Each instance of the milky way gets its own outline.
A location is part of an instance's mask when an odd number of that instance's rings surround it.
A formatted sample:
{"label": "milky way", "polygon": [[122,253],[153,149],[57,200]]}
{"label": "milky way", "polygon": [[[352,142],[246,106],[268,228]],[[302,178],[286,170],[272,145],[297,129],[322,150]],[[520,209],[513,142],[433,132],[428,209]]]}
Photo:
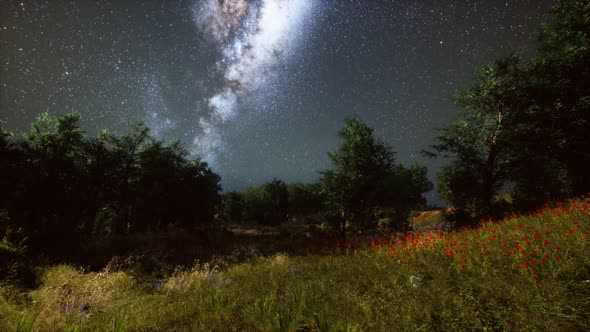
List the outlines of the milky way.
{"label": "milky way", "polygon": [[90,136],[105,128],[116,134],[127,132],[134,119],[143,118],[156,138],[166,141],[178,138],[193,155],[209,161],[214,171],[221,175],[223,190],[239,190],[278,178],[286,182],[313,181],[318,178],[318,172],[331,167],[327,152],[336,149],[340,143],[337,134],[345,117],[355,114],[375,129],[375,134],[396,151],[396,160],[408,165],[415,162],[428,166],[430,179],[434,180],[440,162],[421,157],[420,151],[433,143],[437,128],[451,121],[459,109],[450,101],[453,93],[469,84],[478,68],[516,50],[526,55],[534,48],[536,31],[547,18],[547,12],[554,0],[205,0],[0,0],[0,126],[19,133],[27,131],[36,117],[43,112],[57,115],[73,111],[81,113],[81,125]]}
{"label": "milky way", "polygon": [[199,119],[200,133],[193,141],[199,155],[204,156],[205,160],[214,165],[218,154],[223,152],[223,139],[218,130],[224,123],[237,115],[239,100],[255,90],[263,89],[276,78],[276,65],[281,59],[288,58],[297,46],[297,41],[301,36],[303,16],[312,14],[312,0],[262,0],[258,2],[242,0],[208,0],[203,3],[195,3],[192,10],[195,23],[198,27],[206,31],[222,50],[223,57],[218,63],[217,67],[223,74],[224,85],[212,96],[207,99],[206,107],[211,111]]}

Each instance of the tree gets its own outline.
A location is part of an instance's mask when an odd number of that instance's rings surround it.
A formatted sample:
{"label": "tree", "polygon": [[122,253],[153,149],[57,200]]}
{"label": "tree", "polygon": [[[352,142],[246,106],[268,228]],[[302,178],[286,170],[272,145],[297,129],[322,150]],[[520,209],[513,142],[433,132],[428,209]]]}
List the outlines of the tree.
{"label": "tree", "polygon": [[321,187],[319,183],[295,183],[291,184],[287,184],[287,188],[289,197],[289,217],[304,216],[320,212],[324,206],[324,198],[321,193]]}
{"label": "tree", "polygon": [[115,136],[103,130],[96,138],[87,138],[80,127],[78,114],[70,113],[55,118],[43,113],[33,124],[30,131],[19,140],[15,140],[10,133],[0,129],[0,185],[0,238],[9,231],[29,240],[31,253],[42,252],[66,257],[75,252],[81,242],[99,233],[122,233],[132,231],[160,230],[165,225],[172,223],[189,230],[212,221],[219,201],[220,179],[206,164],[198,159],[187,159],[188,152],[177,142],[166,144],[150,137],[148,128],[141,122],[134,123],[131,135]]}
{"label": "tree", "polygon": [[[430,191],[431,187],[425,177],[425,170],[418,168],[408,170],[402,166],[394,163],[394,153],[391,148],[374,137],[373,129],[355,117],[345,119],[345,124],[339,135],[343,142],[338,150],[328,154],[335,168],[322,172],[320,182],[328,205],[340,215],[340,232],[344,238],[347,222],[362,229],[367,228],[371,218],[370,214],[371,210],[377,207],[392,207],[397,208],[400,215],[414,203],[409,197],[421,196],[424,191]],[[415,182],[414,175],[425,186],[419,185],[409,189]],[[404,207],[403,202],[409,205]]]}
{"label": "tree", "polygon": [[239,223],[243,222],[244,216],[244,211],[245,207],[244,204],[244,200],[241,194],[237,192],[228,192],[223,195],[222,199],[223,211],[223,215],[227,221],[234,223]]}
{"label": "tree", "polygon": [[117,217],[112,224],[112,231],[115,233],[123,233],[127,231],[129,227],[131,207],[135,202],[135,198],[137,191],[134,190],[137,182],[140,171],[139,156],[141,150],[149,141],[150,137],[149,132],[149,128],[145,126],[143,121],[140,120],[132,123],[132,133],[118,137],[111,135],[108,138],[108,148],[112,150],[118,160],[115,172],[115,177],[117,184],[115,204]]}
{"label": "tree", "polygon": [[456,99],[457,105],[464,110],[457,121],[442,129],[431,154],[453,158],[451,164],[443,168],[439,175],[439,193],[454,206],[472,211],[472,218],[492,213],[493,198],[504,185],[512,184],[512,195],[517,208],[532,209],[546,200],[587,193],[590,188],[590,176],[587,171],[590,167],[590,63],[590,3],[583,1],[566,1],[556,5],[552,11],[555,20],[544,26],[539,36],[540,46],[535,56],[523,65],[516,54],[497,61],[495,66],[485,66],[475,84],[459,92]]}
{"label": "tree", "polygon": [[[586,194],[590,188],[590,120],[590,1],[562,1],[554,6],[551,12],[554,20],[543,26],[539,35],[539,49],[527,68],[530,78],[527,82],[526,91],[530,100],[527,111],[514,120],[521,124],[529,123],[529,127],[536,129],[523,132],[539,153],[554,156],[553,160],[564,165],[571,184],[571,195]],[[549,173],[561,173],[552,169]]]}
{"label": "tree", "polygon": [[77,231],[78,222],[81,217],[82,193],[87,189],[79,179],[83,177],[83,167],[86,162],[84,154],[84,133],[78,123],[80,114],[70,113],[54,119],[46,113],[38,118],[24,138],[21,147],[26,159],[23,170],[23,178],[17,180],[21,189],[18,193],[17,201],[20,206],[12,211],[24,212],[21,216],[28,226],[33,227],[41,233],[51,232],[71,235]]}
{"label": "tree", "polygon": [[431,147],[435,152],[425,152],[431,156],[441,156],[453,159],[449,165],[443,167],[438,178],[439,194],[456,208],[472,210],[474,217],[490,214],[494,196],[507,180],[511,166],[511,157],[508,147],[511,141],[511,130],[505,119],[519,99],[518,84],[520,76],[519,59],[516,54],[496,62],[495,66],[487,66],[480,72],[477,83],[459,92],[454,101],[462,110],[458,120],[441,129],[436,144]]}
{"label": "tree", "polygon": [[433,189],[433,184],[427,179],[427,168],[416,164],[409,167],[397,164],[392,167],[389,173],[378,186],[375,204],[380,207],[393,210],[393,214],[389,216],[394,218],[394,225],[397,229],[406,230],[409,228],[408,217],[411,211],[427,203],[423,194]]}
{"label": "tree", "polygon": [[179,194],[176,198],[176,204],[179,208],[180,213],[178,219],[184,221],[179,224],[187,229],[193,229],[198,226],[210,224],[214,219],[216,208],[221,203],[221,197],[219,193],[221,189],[220,183],[221,177],[212,170],[207,163],[198,159],[190,160],[180,169],[178,182]]}
{"label": "tree", "polygon": [[248,188],[242,192],[244,204],[245,220],[258,222],[262,224],[279,224],[287,220],[288,212],[288,206],[289,195],[286,184],[276,178],[256,188]]}
{"label": "tree", "polygon": [[272,181],[263,185],[264,191],[265,191],[269,206],[267,211],[268,215],[267,219],[268,223],[279,224],[287,221],[288,213],[288,209],[289,193],[286,184],[280,180],[274,178]]}

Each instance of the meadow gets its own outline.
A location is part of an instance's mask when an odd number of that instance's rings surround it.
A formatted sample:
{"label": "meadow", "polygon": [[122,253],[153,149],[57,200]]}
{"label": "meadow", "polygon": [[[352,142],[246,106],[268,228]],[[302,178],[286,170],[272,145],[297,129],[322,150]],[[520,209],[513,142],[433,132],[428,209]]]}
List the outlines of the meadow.
{"label": "meadow", "polygon": [[198,262],[189,267],[179,267],[169,275],[159,278],[111,264],[100,271],[91,272],[69,265],[49,266],[39,272],[38,288],[26,291],[6,284],[0,288],[0,330],[7,331],[305,331],[343,331],[520,330],[577,331],[590,330],[590,200],[575,199],[524,215],[512,215],[500,220],[485,220],[477,227],[446,231],[430,230],[402,235],[350,237],[345,241],[309,239],[300,255],[278,253],[225,264]]}

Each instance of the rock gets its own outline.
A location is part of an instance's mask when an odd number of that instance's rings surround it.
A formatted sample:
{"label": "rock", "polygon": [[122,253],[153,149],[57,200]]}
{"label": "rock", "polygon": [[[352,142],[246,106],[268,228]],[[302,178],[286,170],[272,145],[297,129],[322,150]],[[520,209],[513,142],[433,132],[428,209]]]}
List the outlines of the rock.
{"label": "rock", "polygon": [[412,285],[414,288],[418,288],[423,280],[423,278],[419,276],[415,276],[414,275],[410,276],[410,281]]}

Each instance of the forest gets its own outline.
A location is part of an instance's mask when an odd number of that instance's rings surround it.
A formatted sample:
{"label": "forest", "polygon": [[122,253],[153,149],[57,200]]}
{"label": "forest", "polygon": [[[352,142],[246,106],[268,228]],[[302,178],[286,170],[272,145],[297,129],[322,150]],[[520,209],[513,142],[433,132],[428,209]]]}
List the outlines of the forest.
{"label": "forest", "polygon": [[[22,136],[0,130],[0,312],[0,328],[13,330],[201,330],[228,321],[226,328],[242,330],[322,331],[335,330],[384,330],[386,305],[381,306],[375,299],[403,298],[421,283],[430,285],[429,292],[440,296],[420,294],[442,306],[425,310],[413,302],[399,318],[399,330],[444,327],[448,329],[528,329],[508,312],[512,307],[520,318],[536,318],[535,327],[542,330],[566,326],[574,330],[588,329],[590,289],[587,282],[590,275],[590,262],[587,257],[590,222],[587,197],[590,189],[590,2],[564,1],[553,6],[551,21],[539,30],[535,54],[525,57],[515,52],[479,69],[471,84],[451,96],[459,112],[455,120],[439,129],[436,140],[420,153],[446,161],[436,178],[436,190],[448,205],[443,208],[430,207],[423,196],[435,187],[428,178],[426,166],[402,164],[395,159],[395,149],[376,137],[374,130],[357,116],[348,116],[339,132],[340,147],[328,153],[332,167],[320,172],[316,183],[288,183],[276,178],[239,192],[222,192],[220,176],[205,162],[191,154],[179,141],[165,142],[155,138],[144,121],[136,120],[126,134],[116,135],[104,129],[94,138],[82,131],[80,114],[41,115]],[[402,266],[409,256],[416,261],[400,267],[383,252],[440,245],[441,258],[454,260],[461,255],[449,249],[453,241],[468,241],[463,232],[495,229],[501,238],[516,228],[538,227],[539,232],[550,229],[555,217],[569,224],[563,230],[578,240],[545,274],[530,271],[553,258],[523,253],[507,269],[517,277],[492,287],[509,287],[510,280],[522,288],[521,299],[494,299],[493,292],[473,285],[476,279],[489,287],[505,273],[493,268],[494,261],[460,260],[457,269],[445,270],[444,263],[435,263],[424,250],[399,255]],[[331,282],[347,284],[360,269],[375,270],[373,286],[358,284],[349,290],[360,297],[372,297],[356,323],[344,314],[350,307],[328,309],[331,303],[365,303],[328,296],[321,301],[322,278],[329,275]],[[95,287],[89,273],[108,275],[122,289],[119,300],[83,299],[82,284]],[[238,295],[231,287],[247,275],[243,264],[251,264],[258,278],[269,278],[269,286],[279,288],[269,296],[255,286],[257,294]],[[180,305],[174,300],[175,287],[184,287],[204,298],[192,304],[205,308],[199,319],[174,316]],[[144,301],[147,296],[164,296],[168,310],[145,318],[122,298]],[[396,270],[392,275],[411,280],[406,293],[393,296],[386,288],[369,288],[387,282],[385,268]],[[420,230],[416,221],[427,211],[437,211],[448,230]],[[51,300],[34,292],[27,299],[19,294],[51,285],[69,290]],[[488,299],[489,304],[447,297],[444,287]],[[534,247],[538,232],[525,235],[523,230],[518,247]],[[538,290],[540,277],[556,284],[548,294]],[[462,288],[454,283],[463,268],[471,269]],[[455,301],[460,310],[445,315],[441,307]],[[479,318],[457,319],[457,315],[474,310],[480,312]],[[495,241],[491,235],[479,244],[482,252]],[[547,247],[567,247],[561,235]],[[539,305],[538,312],[522,302],[525,298]],[[356,261],[360,255],[370,255],[371,247],[377,256]],[[344,264],[333,270],[328,266],[338,259]],[[247,254],[257,240],[259,252]],[[76,299],[66,299],[73,291],[82,294]],[[306,280],[299,268],[305,270],[314,276]],[[324,248],[325,243],[336,243],[334,251]],[[558,270],[562,258],[568,270]],[[489,220],[511,222],[510,227]],[[539,252],[546,249],[539,236]],[[240,303],[239,297],[248,298],[251,303]],[[550,307],[547,298],[562,307]],[[78,309],[63,309],[69,302]],[[576,292],[576,299],[562,302]],[[405,321],[405,314],[418,318]],[[200,259],[193,269],[185,268]],[[212,283],[213,291],[202,285]],[[376,240],[376,234],[389,240]]]}

